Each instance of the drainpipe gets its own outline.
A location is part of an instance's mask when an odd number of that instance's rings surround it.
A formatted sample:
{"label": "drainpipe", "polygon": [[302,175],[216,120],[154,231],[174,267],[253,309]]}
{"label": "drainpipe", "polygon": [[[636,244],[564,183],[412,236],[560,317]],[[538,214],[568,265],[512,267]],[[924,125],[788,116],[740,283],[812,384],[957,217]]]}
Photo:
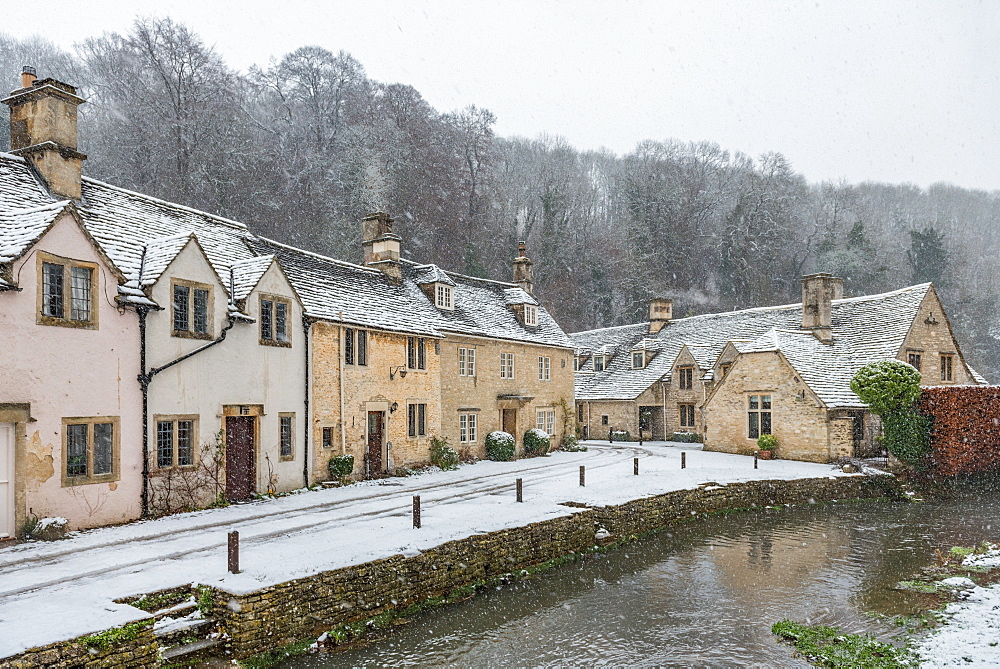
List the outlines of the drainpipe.
{"label": "drainpipe", "polygon": [[340,349],[338,353],[339,381],[339,403],[340,417],[341,455],[346,454],[346,418],[344,413],[345,405],[344,388],[345,384],[344,381],[345,365],[344,361],[345,331],[343,324],[340,325]]}
{"label": "drainpipe", "polygon": [[303,316],[302,322],[304,335],[303,337],[305,361],[304,386],[304,410],[303,433],[304,455],[303,474],[305,487],[310,486],[309,465],[310,461],[309,456],[309,437],[311,426],[309,417],[310,397],[310,366],[309,337],[311,322],[307,317]]}

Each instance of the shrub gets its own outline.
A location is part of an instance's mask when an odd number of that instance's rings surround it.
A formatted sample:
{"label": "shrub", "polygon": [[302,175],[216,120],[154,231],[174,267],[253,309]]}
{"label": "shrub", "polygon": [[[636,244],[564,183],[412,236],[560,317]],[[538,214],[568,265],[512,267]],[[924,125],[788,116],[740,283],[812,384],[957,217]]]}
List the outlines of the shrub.
{"label": "shrub", "polygon": [[574,435],[567,435],[564,439],[561,448],[567,452],[583,452],[587,451],[587,446],[579,444],[579,439]]}
{"label": "shrub", "polygon": [[756,443],[760,450],[774,450],[778,445],[778,439],[772,434],[761,434],[758,438]]}
{"label": "shrub", "polygon": [[485,441],[485,446],[487,458],[494,461],[510,461],[514,460],[515,454],[515,438],[511,434],[501,431],[495,431],[488,434]]}
{"label": "shrub", "polygon": [[352,474],[354,469],[354,456],[350,454],[344,454],[331,457],[328,463],[328,470],[331,477],[335,479],[342,480],[346,478]]}
{"label": "shrub", "polygon": [[442,438],[432,437],[431,440],[430,454],[431,462],[443,470],[449,470],[457,468],[459,461],[459,455],[447,442],[447,438]]}
{"label": "shrub", "polygon": [[692,432],[674,432],[669,440],[676,442],[685,443],[702,443],[703,439],[700,434]]}
{"label": "shrub", "polygon": [[550,437],[545,431],[535,428],[527,431],[524,436],[523,440],[524,454],[528,456],[544,455],[550,447]]}
{"label": "shrub", "polygon": [[868,405],[871,411],[882,418],[885,445],[889,452],[901,461],[911,466],[919,463],[930,450],[930,421],[915,410],[914,406],[920,397],[920,374],[912,365],[894,360],[887,360],[866,365],[859,370],[852,379],[850,386],[860,399]]}
{"label": "shrub", "polygon": [[912,465],[917,465],[930,450],[930,420],[913,410],[902,410],[889,413],[882,416],[884,435],[883,442],[888,451],[905,464]]}

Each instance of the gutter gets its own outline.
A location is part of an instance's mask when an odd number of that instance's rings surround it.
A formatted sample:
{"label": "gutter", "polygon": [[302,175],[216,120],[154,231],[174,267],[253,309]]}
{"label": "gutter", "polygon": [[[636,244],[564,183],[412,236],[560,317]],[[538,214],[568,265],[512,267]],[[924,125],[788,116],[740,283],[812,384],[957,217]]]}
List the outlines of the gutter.
{"label": "gutter", "polygon": [[304,383],[304,393],[303,452],[303,469],[304,485],[308,488],[310,484],[309,467],[309,436],[311,428],[309,420],[310,396],[310,366],[309,335],[311,327],[311,320],[303,315],[302,323],[304,335],[303,339],[304,343],[305,366]]}

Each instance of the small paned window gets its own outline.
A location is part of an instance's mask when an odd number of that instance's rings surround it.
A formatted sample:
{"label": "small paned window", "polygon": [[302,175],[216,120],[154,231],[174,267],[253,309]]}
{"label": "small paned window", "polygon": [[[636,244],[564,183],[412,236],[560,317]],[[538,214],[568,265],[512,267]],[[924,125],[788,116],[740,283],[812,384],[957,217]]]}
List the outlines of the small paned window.
{"label": "small paned window", "polygon": [[538,356],[538,375],[539,380],[547,381],[551,379],[551,356]]}
{"label": "small paned window", "polygon": [[909,351],[907,354],[907,362],[919,371],[921,370],[921,362],[922,356],[921,352]]}
{"label": "small paned window", "polygon": [[604,356],[594,356],[593,363],[595,372],[599,372],[605,370],[606,360]]}
{"label": "small paned window", "polygon": [[442,284],[436,284],[436,306],[445,309],[453,309],[453,288],[450,286]]}
{"label": "small paned window", "polygon": [[322,427],[322,448],[327,449],[333,448],[333,427]]}
{"label": "small paned window", "polygon": [[426,403],[408,404],[408,433],[409,437],[426,436]]}
{"label": "small paned window", "polygon": [[538,313],[537,306],[526,304],[524,306],[524,320],[526,326],[538,326]]}
{"label": "small paned window", "polygon": [[681,427],[691,428],[695,427],[695,406],[692,404],[679,404],[679,423]]}
{"label": "small paned window", "polygon": [[771,412],[772,404],[770,395],[750,395],[748,398],[748,438],[752,439],[756,439],[762,434],[771,434],[772,427]]}
{"label": "small paned window", "polygon": [[514,379],[514,354],[511,352],[501,352],[500,357],[500,377],[506,379]]}
{"label": "small paned window", "polygon": [[462,376],[474,377],[476,374],[476,349],[460,347],[458,350],[458,357],[459,375]]}
{"label": "small paned window", "polygon": [[642,351],[634,351],[632,354],[632,369],[640,369],[645,367],[645,353]]}
{"label": "small paned window", "polygon": [[288,460],[293,459],[294,421],[294,413],[284,413],[279,415],[279,456],[283,459]]}
{"label": "small paned window", "polygon": [[196,436],[195,425],[196,417],[158,417],[156,421],[156,468],[163,469],[177,467],[185,467],[194,465],[194,457]]}
{"label": "small paned window", "polygon": [[91,328],[95,326],[96,304],[95,266],[59,259],[61,262],[52,262],[57,259],[40,253],[40,257],[51,258],[40,263],[41,279],[39,283],[39,324]]}
{"label": "small paned window", "polygon": [[579,371],[581,364],[580,358],[576,355],[574,358],[574,371]]}
{"label": "small paned window", "polygon": [[953,376],[954,356],[953,354],[941,354],[940,359],[941,381],[949,382],[954,380]]}
{"label": "small paned window", "polygon": [[679,389],[685,390],[685,389],[689,390],[693,388],[693,373],[694,371],[692,367],[682,367],[678,369],[678,373]]}
{"label": "small paned window", "polygon": [[555,411],[551,409],[540,409],[536,411],[536,428],[543,431],[550,436],[554,434]]}
{"label": "small paned window", "polygon": [[114,480],[118,477],[117,455],[118,451],[117,433],[118,417],[96,417],[64,419],[64,470],[63,485],[74,485]]}
{"label": "small paned window", "polygon": [[269,296],[262,296],[260,304],[260,340],[262,344],[282,346],[288,346],[290,341],[288,325],[288,316],[290,312],[290,301],[281,298]]}
{"label": "small paned window", "polygon": [[609,425],[609,416],[607,415],[602,415],[601,418],[601,423],[604,427],[605,426]]}
{"label": "small paned window", "polygon": [[211,338],[210,325],[210,310],[211,288],[206,285],[187,282],[174,282],[172,290],[173,295],[172,310],[173,336],[179,336],[206,339]]}
{"label": "small paned window", "polygon": [[351,328],[344,328],[344,363],[354,365],[355,355],[355,330]]}
{"label": "small paned window", "polygon": [[410,369],[426,369],[426,350],[425,339],[420,337],[407,337],[407,367]]}
{"label": "small paned window", "polygon": [[459,415],[459,421],[460,443],[475,443],[477,440],[477,414],[473,413]]}

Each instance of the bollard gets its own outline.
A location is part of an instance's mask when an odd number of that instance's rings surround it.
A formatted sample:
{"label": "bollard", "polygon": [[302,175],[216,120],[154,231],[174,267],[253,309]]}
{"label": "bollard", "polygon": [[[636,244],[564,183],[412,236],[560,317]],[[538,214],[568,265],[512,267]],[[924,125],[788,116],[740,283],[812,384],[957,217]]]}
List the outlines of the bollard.
{"label": "bollard", "polygon": [[516,502],[523,502],[523,479],[519,478],[516,481]]}
{"label": "bollard", "polygon": [[610,430],[609,428],[609,444],[613,444],[613,430]]}
{"label": "bollard", "polygon": [[754,451],[754,469],[758,469],[758,452]]}
{"label": "bollard", "polygon": [[686,467],[686,453],[685,451],[681,451],[681,463],[680,465],[681,469],[687,468]]}
{"label": "bollard", "polygon": [[639,458],[635,457],[637,458],[634,458],[634,475],[638,476],[639,474]]}
{"label": "bollard", "polygon": [[584,488],[585,485],[585,466],[581,465],[579,469],[579,485]]}
{"label": "bollard", "polygon": [[413,498],[412,508],[413,528],[421,528],[421,519],[420,496],[416,494]]}
{"label": "bollard", "polygon": [[235,574],[239,573],[239,531],[232,531],[228,533],[228,572]]}

